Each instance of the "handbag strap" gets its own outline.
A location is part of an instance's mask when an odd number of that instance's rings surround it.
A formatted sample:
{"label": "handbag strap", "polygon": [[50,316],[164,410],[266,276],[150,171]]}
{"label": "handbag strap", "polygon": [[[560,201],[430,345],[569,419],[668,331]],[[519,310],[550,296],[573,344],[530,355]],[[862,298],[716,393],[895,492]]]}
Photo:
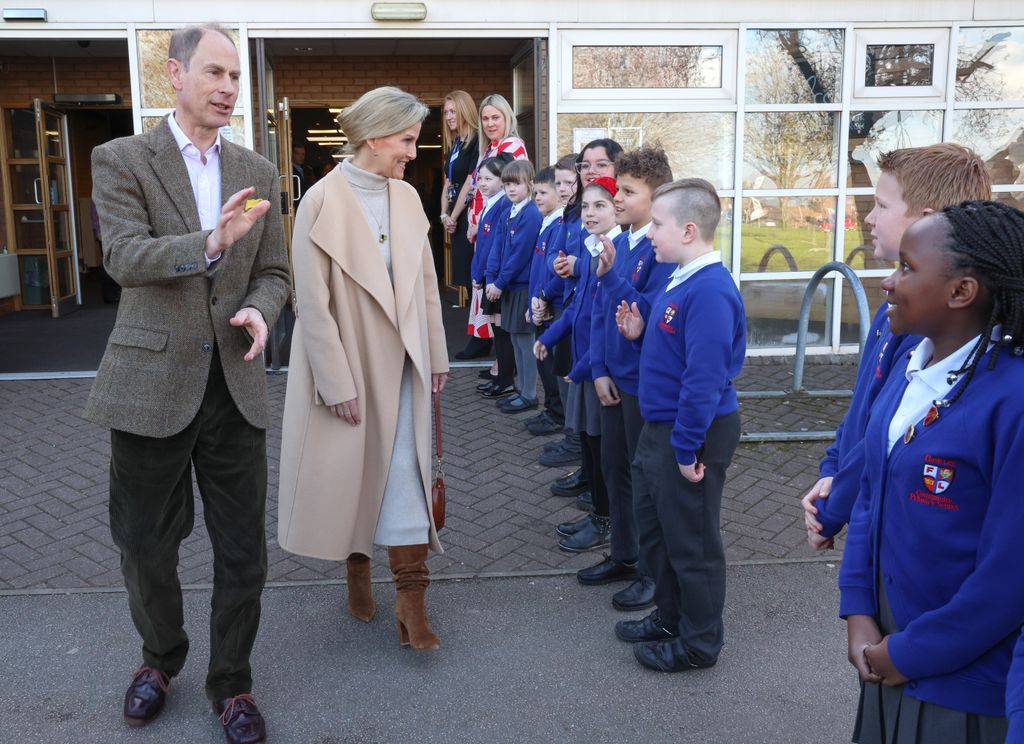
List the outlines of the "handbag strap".
{"label": "handbag strap", "polygon": [[443,450],[441,424],[441,418],[440,397],[438,393],[433,393],[435,436],[437,465],[439,471],[443,460]]}

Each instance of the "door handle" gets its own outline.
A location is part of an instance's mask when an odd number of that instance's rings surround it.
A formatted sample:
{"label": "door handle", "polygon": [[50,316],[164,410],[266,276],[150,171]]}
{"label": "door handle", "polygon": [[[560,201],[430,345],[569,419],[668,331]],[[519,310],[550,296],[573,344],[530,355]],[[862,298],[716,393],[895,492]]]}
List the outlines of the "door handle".
{"label": "door handle", "polygon": [[294,181],[293,200],[297,202],[302,196],[301,181],[298,175],[292,173],[291,177]]}
{"label": "door handle", "polygon": [[33,184],[34,198],[36,204],[42,205],[43,203],[41,199],[40,194],[41,178],[37,178],[33,180]]}

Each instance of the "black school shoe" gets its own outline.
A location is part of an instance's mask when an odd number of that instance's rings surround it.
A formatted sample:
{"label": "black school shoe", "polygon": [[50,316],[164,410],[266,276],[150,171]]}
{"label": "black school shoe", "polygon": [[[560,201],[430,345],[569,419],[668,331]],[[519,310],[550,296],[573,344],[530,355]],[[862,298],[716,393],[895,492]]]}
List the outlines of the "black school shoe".
{"label": "black school shoe", "polygon": [[628,587],[612,595],[612,605],[617,611],[630,612],[644,609],[654,604],[655,582],[651,578],[642,575]]}
{"label": "black school shoe", "polygon": [[678,638],[678,633],[664,626],[657,609],[640,620],[634,620],[620,621],[615,624],[615,634],[618,639],[624,642],[631,643],[643,642],[648,643],[663,641],[670,641]]}
{"label": "black school shoe", "polygon": [[673,640],[657,641],[646,643],[637,643],[633,648],[634,656],[641,665],[652,670],[668,673],[677,673],[712,667],[716,664],[717,659],[709,660],[704,659],[687,649],[681,640],[677,638]]}
{"label": "black school shoe", "polygon": [[490,354],[492,343],[491,339],[484,339],[472,337],[465,348],[454,355],[456,360],[468,360],[476,358],[485,357]]}
{"label": "black school shoe", "polygon": [[559,541],[557,547],[566,552],[579,553],[607,547],[610,545],[611,527],[610,518],[591,514],[589,524],[584,524],[581,529],[574,534]]}
{"label": "black school shoe", "polygon": [[580,584],[588,586],[605,584],[617,581],[627,581],[636,579],[639,575],[636,563],[627,563],[615,560],[606,554],[602,561],[597,564],[577,571],[577,579]]}
{"label": "black school shoe", "polygon": [[575,534],[585,527],[589,522],[591,515],[587,514],[577,520],[560,523],[556,528],[556,533],[563,537],[569,537]]}
{"label": "black school shoe", "polygon": [[516,414],[535,409],[538,404],[536,400],[532,401],[525,400],[520,394],[514,397],[499,403],[498,407],[501,412],[507,414]]}
{"label": "black school shoe", "polygon": [[482,397],[489,399],[496,399],[514,395],[516,392],[513,385],[502,387],[496,383],[490,383],[487,389],[481,391]]}
{"label": "black school shoe", "polygon": [[538,461],[540,465],[548,467],[558,467],[580,463],[581,451],[578,447],[574,449],[569,446],[565,446],[560,442],[554,446],[544,449],[539,456]]}
{"label": "black school shoe", "polygon": [[542,436],[557,433],[563,430],[564,426],[564,421],[560,422],[550,415],[547,411],[544,411],[537,416],[530,419],[526,422],[526,428],[529,433],[535,436]]}
{"label": "black school shoe", "polygon": [[490,382],[497,382],[497,375],[491,373],[490,368],[485,368],[478,373],[479,379],[484,380]]}
{"label": "black school shoe", "polygon": [[580,467],[574,471],[556,480],[550,485],[549,489],[553,496],[570,497],[576,496],[588,490],[589,490],[589,483]]}
{"label": "black school shoe", "polygon": [[587,490],[576,497],[576,508],[581,511],[592,512],[594,508],[591,491]]}

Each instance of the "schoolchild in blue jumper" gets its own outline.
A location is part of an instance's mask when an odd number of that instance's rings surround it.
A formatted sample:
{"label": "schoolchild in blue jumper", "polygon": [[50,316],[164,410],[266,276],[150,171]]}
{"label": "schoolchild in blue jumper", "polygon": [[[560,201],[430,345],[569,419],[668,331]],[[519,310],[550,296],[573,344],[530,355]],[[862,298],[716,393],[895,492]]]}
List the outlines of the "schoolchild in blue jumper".
{"label": "schoolchild in blue jumper", "polygon": [[608,496],[600,466],[600,406],[594,388],[590,365],[590,335],[593,300],[596,293],[598,256],[622,230],[616,223],[613,199],[617,189],[615,179],[601,176],[583,190],[582,207],[583,222],[589,233],[585,243],[587,257],[577,262],[581,269],[572,300],[563,315],[537,339],[534,349],[537,359],[543,360],[548,354],[548,350],[571,333],[573,366],[568,375],[573,384],[571,388],[573,420],[567,420],[566,425],[580,434],[584,476],[589,484],[593,502],[593,510],[585,524],[574,534],[559,540],[558,547],[568,552],[581,552],[606,546],[610,539],[610,522]]}
{"label": "schoolchild in blue jumper", "polygon": [[677,264],[668,283],[653,299],[646,323],[637,302],[620,304],[616,321],[625,338],[642,340],[638,397],[644,424],[635,453],[633,489],[641,554],[654,575],[656,610],[641,620],[618,622],[615,629],[618,639],[634,643],[633,652],[640,665],[663,672],[681,672],[715,665],[724,641],[725,556],[720,534],[720,507],[726,471],[739,440],[740,424],[734,378],[741,372],[745,353],[746,326],[743,302],[731,275],[711,243],[722,209],[713,185],[702,179],[681,179],[656,190],[649,235],[658,261]]}
{"label": "schoolchild in blue jumper", "polygon": [[653,193],[661,186],[672,181],[672,172],[664,149],[652,147],[643,147],[619,156],[616,161],[618,191],[614,199],[617,223],[625,230],[599,257],[597,294],[592,315],[591,344],[591,369],[601,408],[601,466],[609,496],[612,534],[609,554],[600,562],[577,572],[577,580],[586,586],[621,580],[631,581],[630,585],[612,596],[612,605],[622,611],[634,611],[650,606],[654,600],[654,582],[648,567],[639,564],[639,544],[634,513],[631,468],[643,423],[638,396],[640,354],[638,348],[618,332],[615,317],[620,302],[637,302],[643,316],[647,318],[653,296],[665,289],[675,265],[655,261],[649,234]]}
{"label": "schoolchild in blue jumper", "polygon": [[[488,260],[496,242],[500,244],[502,233],[511,204],[503,189],[501,174],[505,162],[498,158],[487,158],[479,164],[477,178],[477,187],[486,201],[479,218],[473,258],[471,264],[471,275],[474,288],[483,291],[486,283],[486,269]],[[489,380],[477,386],[477,390],[486,397],[499,398],[514,394],[514,355],[507,333],[494,330],[495,350],[498,376],[493,380]],[[493,306],[488,301],[489,313],[493,311]]]}
{"label": "schoolchild in blue jumper", "polygon": [[1024,372],[1024,213],[999,203],[974,200],[925,217],[907,229],[902,240],[898,269],[881,284],[888,294],[891,331],[924,337],[911,354],[898,359],[873,405],[866,430],[862,488],[850,527],[840,578],[840,613],[847,621],[849,657],[863,681],[853,740],[859,742],[963,744],[1003,742],[1006,735],[1006,682],[1014,646],[1024,619],[1024,574],[1020,566],[1020,538],[1024,528],[1024,506],[1020,485],[1024,477],[1024,400],[1019,393]]}
{"label": "schoolchild in blue jumper", "polygon": [[[540,171],[535,177],[533,183],[533,198],[542,216],[542,222],[531,260],[529,288],[530,306],[527,312],[527,320],[533,325],[535,338],[539,337],[543,331],[554,319],[553,309],[546,299],[546,289],[559,285],[564,281],[547,268],[546,258],[548,252],[559,250],[564,240],[562,216],[564,210],[556,188],[554,168],[548,167]],[[534,360],[544,392],[544,409],[541,415],[547,417],[553,424],[564,425],[564,409],[554,367],[554,355],[549,355],[544,361]]]}
{"label": "schoolchild in blue jumper", "polygon": [[[559,159],[553,167],[555,191],[560,211],[556,236],[547,241],[544,253],[543,281],[538,282],[536,292],[539,316],[550,316],[550,321],[545,322],[544,329],[562,314],[566,293],[566,280],[555,273],[552,265],[559,251],[564,251],[567,234],[565,209],[575,194],[577,175],[575,168],[577,153],[572,153]],[[556,364],[556,357],[560,356],[557,349],[540,365],[550,370],[556,382],[559,395],[559,407],[557,412],[550,411],[545,402],[545,410],[525,422],[526,429],[536,437],[563,431],[566,414],[568,383],[564,377],[566,370],[560,370]],[[568,493],[557,493],[554,495],[576,496],[582,489],[578,487]],[[574,451],[577,462],[579,458],[578,437],[576,438]],[[535,180],[535,201],[539,198]],[[541,372],[542,383],[546,372]],[[543,214],[545,209],[537,202]],[[564,347],[567,351],[570,347],[565,343]],[[542,193],[546,190],[540,187]]]}
{"label": "schoolchild in blue jumper", "polygon": [[502,170],[502,181],[505,192],[511,203],[499,244],[493,246],[487,261],[485,294],[490,302],[501,303],[501,327],[511,336],[519,382],[516,395],[498,404],[499,410],[510,415],[537,408],[537,372],[532,350],[534,339],[533,326],[528,316],[530,302],[529,285],[531,261],[543,218],[532,198],[532,180],[535,174],[532,164],[527,159],[509,162]]}
{"label": "schoolchild in blue jumper", "polygon": [[1024,744],[1024,635],[1021,635],[1016,644],[1007,683],[1006,707],[1009,724],[1009,729],[1006,740],[1006,744]]}
{"label": "schoolchild in blue jumper", "polygon": [[[923,147],[899,149],[883,154],[879,161],[880,174],[877,181],[874,207],[864,220],[873,238],[875,259],[893,264],[898,260],[900,241],[905,230],[919,219],[945,206],[971,199],[988,199],[991,195],[991,180],[983,160],[968,149],[952,142]],[[802,501],[809,543],[818,550],[832,547],[833,539],[849,520],[858,491],[863,462],[862,444],[870,407],[888,376],[894,361],[919,343],[919,337],[892,334],[886,313],[889,303],[883,302],[874,316],[863,352],[849,409],[819,467],[819,479]]]}
{"label": "schoolchild in blue jumper", "polygon": [[[564,250],[552,255],[551,265],[558,275],[565,279],[565,305],[568,306],[570,296],[575,288],[580,269],[576,262],[584,250],[583,241],[589,236],[581,222],[581,202],[583,188],[599,176],[614,178],[614,160],[622,151],[622,147],[612,139],[602,138],[588,143],[572,163],[575,191],[565,210],[566,238]],[[579,463],[581,458],[578,435],[567,431],[564,440],[546,445],[540,457],[540,465],[551,466]],[[578,470],[552,483],[552,492],[558,495],[571,495],[582,490],[588,485],[582,479],[582,470]],[[564,376],[568,374],[572,363],[571,350],[566,342],[554,349],[556,373]],[[589,499],[589,494],[581,494],[576,502],[587,509],[592,508],[591,503],[582,504],[584,498]],[[567,392],[563,397],[569,407],[574,397]],[[573,419],[573,413],[567,410],[567,419]]]}

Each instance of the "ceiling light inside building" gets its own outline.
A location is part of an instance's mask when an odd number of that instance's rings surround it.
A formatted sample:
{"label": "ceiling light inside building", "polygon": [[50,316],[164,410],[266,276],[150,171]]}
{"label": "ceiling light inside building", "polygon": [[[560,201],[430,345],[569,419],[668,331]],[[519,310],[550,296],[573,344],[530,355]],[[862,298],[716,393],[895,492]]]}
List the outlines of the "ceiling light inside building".
{"label": "ceiling light inside building", "polygon": [[373,19],[379,21],[423,21],[426,17],[427,11],[426,4],[422,2],[374,2],[371,7],[371,14]]}

